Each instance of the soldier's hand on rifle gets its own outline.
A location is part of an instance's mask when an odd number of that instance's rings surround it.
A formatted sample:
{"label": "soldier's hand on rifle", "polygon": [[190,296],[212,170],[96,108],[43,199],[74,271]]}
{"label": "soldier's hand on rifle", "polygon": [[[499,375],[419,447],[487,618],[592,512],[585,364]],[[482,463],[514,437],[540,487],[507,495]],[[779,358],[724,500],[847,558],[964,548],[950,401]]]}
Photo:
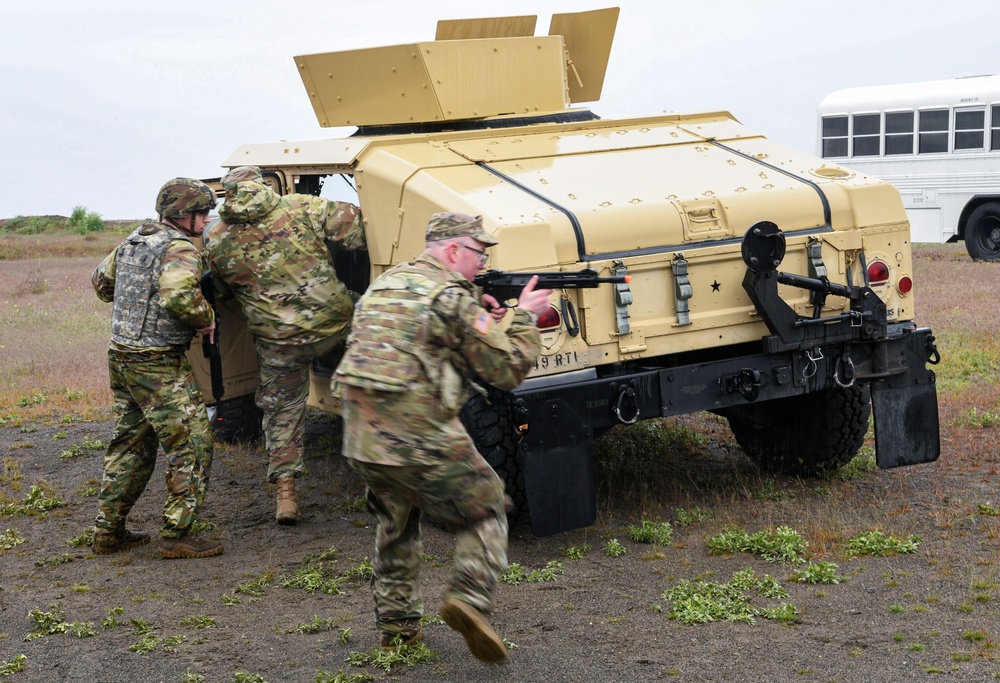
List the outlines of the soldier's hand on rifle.
{"label": "soldier's hand on rifle", "polygon": [[215,338],[215,333],[216,325],[214,321],[211,325],[206,327],[197,329],[198,334],[203,336],[208,335],[209,343],[214,344]]}
{"label": "soldier's hand on rifle", "polygon": [[531,278],[522,290],[518,300],[517,306],[522,309],[529,310],[540,316],[548,310],[549,306],[549,298],[552,292],[552,289],[545,289],[535,290],[534,288],[539,280],[537,275]]}
{"label": "soldier's hand on rifle", "polygon": [[493,296],[489,294],[484,293],[482,297],[482,302],[484,306],[489,312],[495,322],[499,322],[505,315],[507,311],[507,307]]}

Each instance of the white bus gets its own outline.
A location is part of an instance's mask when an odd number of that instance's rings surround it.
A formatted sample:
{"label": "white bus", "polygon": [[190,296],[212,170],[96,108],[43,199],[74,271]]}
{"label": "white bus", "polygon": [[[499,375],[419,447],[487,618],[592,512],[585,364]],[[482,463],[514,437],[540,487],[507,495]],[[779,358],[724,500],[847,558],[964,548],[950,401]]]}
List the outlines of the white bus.
{"label": "white bus", "polygon": [[1000,74],[928,82],[845,89],[830,94],[819,104],[817,140],[819,155],[855,171],[891,182],[900,192],[911,224],[913,242],[952,242],[962,239],[972,259],[1000,259]]}

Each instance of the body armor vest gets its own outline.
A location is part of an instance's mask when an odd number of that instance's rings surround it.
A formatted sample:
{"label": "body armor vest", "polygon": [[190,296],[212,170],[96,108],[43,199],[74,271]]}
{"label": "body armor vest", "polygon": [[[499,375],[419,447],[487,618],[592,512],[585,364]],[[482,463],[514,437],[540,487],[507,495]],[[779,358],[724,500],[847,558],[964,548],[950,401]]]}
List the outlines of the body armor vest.
{"label": "body armor vest", "polygon": [[159,292],[159,279],[162,269],[161,260],[173,239],[190,240],[180,232],[161,224],[144,224],[130,235],[119,248],[116,257],[115,288],[111,330],[114,343],[135,347],[189,346],[195,330],[161,307]]}
{"label": "body armor vest", "polygon": [[421,388],[437,394],[444,366],[452,367],[448,359],[450,349],[428,344],[429,321],[434,300],[451,283],[446,274],[403,265],[384,275],[371,286],[357,308],[348,345],[348,351],[337,370],[348,384],[374,390],[401,392]]}

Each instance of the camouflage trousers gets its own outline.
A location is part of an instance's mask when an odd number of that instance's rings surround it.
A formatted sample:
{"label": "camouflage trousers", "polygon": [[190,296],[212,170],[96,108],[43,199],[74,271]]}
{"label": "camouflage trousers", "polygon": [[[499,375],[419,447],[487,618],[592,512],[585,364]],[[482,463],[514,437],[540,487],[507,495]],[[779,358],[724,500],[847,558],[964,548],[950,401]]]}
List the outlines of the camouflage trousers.
{"label": "camouflage trousers", "polygon": [[115,534],[124,529],[126,517],[146,487],[155,467],[158,446],[162,446],[166,457],[166,476],[167,499],[164,506],[162,536],[176,539],[186,534],[194,522],[204,501],[209,480],[213,449],[213,441],[201,392],[192,374],[187,358],[182,355],[142,354],[125,354],[111,350],[109,354],[110,385],[114,395],[116,430],[105,454],[96,530]]}
{"label": "camouflage trousers", "polygon": [[282,476],[301,476],[304,472],[304,428],[306,403],[309,392],[309,373],[312,363],[317,359],[341,351],[349,331],[346,329],[333,337],[307,344],[276,344],[258,337],[254,339],[259,365],[260,381],[255,398],[256,405],[264,412],[263,425],[269,462],[267,476],[269,483]]}
{"label": "camouflage trousers", "polygon": [[428,514],[456,534],[453,571],[445,597],[459,599],[485,612],[490,611],[499,573],[507,567],[507,522],[503,499],[503,484],[486,461],[476,452],[474,458],[462,460],[445,459],[434,465],[404,466],[381,465],[349,459],[350,464],[366,481],[368,509],[377,517],[376,545],[371,584],[374,596],[377,628],[392,633],[399,629],[398,621],[422,617],[424,610],[418,579],[422,550],[420,525],[422,514]]}

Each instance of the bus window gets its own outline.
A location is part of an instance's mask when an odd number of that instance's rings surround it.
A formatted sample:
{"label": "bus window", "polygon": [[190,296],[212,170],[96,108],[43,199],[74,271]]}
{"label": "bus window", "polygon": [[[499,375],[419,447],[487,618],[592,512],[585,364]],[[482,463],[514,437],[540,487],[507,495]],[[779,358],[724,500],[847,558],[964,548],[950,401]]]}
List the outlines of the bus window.
{"label": "bus window", "polygon": [[996,151],[1000,150],[1000,105],[993,105],[991,119],[992,123],[991,134],[991,150]]}
{"label": "bus window", "polygon": [[985,109],[955,109],[955,127],[954,150],[984,150]]}
{"label": "bus window", "polygon": [[822,118],[822,157],[846,157],[848,153],[848,116],[832,116]]}
{"label": "bus window", "polygon": [[[816,143],[819,155],[831,162],[891,183],[898,190],[911,225],[912,241],[942,243],[964,240],[972,258],[1000,261],[1000,241],[997,218],[1000,214],[1000,73],[993,75],[843,89],[827,95],[816,110]],[[877,138],[881,115],[881,141]]]}
{"label": "bus window", "polygon": [[886,112],[885,117],[885,155],[913,154],[914,112]]}
{"label": "bus window", "polygon": [[866,156],[878,156],[880,152],[880,137],[881,133],[880,114],[861,114],[852,116],[853,124],[853,157]]}
{"label": "bus window", "polygon": [[919,153],[948,153],[948,123],[949,113],[947,109],[927,110],[919,112]]}

